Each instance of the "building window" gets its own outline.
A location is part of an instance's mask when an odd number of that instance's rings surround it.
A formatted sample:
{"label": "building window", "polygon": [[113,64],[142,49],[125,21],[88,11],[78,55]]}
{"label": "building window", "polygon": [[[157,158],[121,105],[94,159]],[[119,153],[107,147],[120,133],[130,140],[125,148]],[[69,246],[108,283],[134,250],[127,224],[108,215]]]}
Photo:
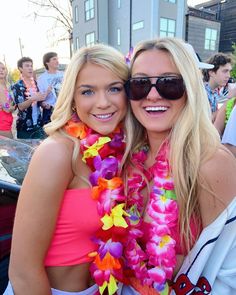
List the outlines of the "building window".
{"label": "building window", "polygon": [[176,3],[176,0],[165,0],[165,2],[174,3]]}
{"label": "building window", "polygon": [[86,34],[85,40],[86,46],[91,46],[95,44],[95,33],[93,32],[91,33]]}
{"label": "building window", "polygon": [[79,39],[80,38],[76,37],[76,41],[75,46],[77,51],[79,48]]}
{"label": "building window", "polygon": [[121,0],[117,0],[117,8],[121,8]]}
{"label": "building window", "polygon": [[85,3],[85,20],[87,21],[93,18],[94,18],[94,0],[86,0]]}
{"label": "building window", "polygon": [[174,37],[175,35],[175,27],[176,21],[171,19],[164,18],[160,18],[160,37],[166,37],[166,36],[170,37]]}
{"label": "building window", "polygon": [[134,31],[135,30],[138,30],[143,28],[144,26],[144,21],[140,21],[135,23],[134,23],[132,27]]}
{"label": "building window", "polygon": [[119,45],[120,47],[121,43],[121,32],[119,27],[117,30],[117,45]]}
{"label": "building window", "polygon": [[217,32],[217,30],[208,28],[206,28],[205,33],[205,49],[208,50],[215,50],[216,48]]}
{"label": "building window", "polygon": [[74,19],[75,17],[75,21],[77,24],[79,20],[78,11],[78,7],[76,4],[75,8],[75,12]]}

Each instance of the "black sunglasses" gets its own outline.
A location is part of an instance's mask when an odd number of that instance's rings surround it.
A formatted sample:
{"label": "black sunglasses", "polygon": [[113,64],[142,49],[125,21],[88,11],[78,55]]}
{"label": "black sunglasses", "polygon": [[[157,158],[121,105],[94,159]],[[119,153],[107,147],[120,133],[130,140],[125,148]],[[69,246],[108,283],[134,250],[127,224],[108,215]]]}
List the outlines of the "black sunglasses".
{"label": "black sunglasses", "polygon": [[[185,87],[183,79],[181,76],[171,75],[167,76],[144,77],[130,78],[125,84],[125,90],[127,95],[130,100],[140,100],[146,97],[150,91],[152,87],[155,87],[159,94],[164,98],[170,100],[175,100],[180,99],[183,95],[185,91]],[[155,84],[152,84],[150,78],[155,78],[157,79]]]}

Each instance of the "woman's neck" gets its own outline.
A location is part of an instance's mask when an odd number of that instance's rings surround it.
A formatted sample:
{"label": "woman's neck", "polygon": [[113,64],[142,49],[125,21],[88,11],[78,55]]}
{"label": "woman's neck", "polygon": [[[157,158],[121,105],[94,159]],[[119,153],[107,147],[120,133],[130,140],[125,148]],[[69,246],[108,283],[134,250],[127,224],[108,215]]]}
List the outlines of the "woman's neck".
{"label": "woman's neck", "polygon": [[160,148],[163,142],[168,138],[169,134],[169,132],[158,133],[156,132],[147,132],[148,139],[149,145],[149,150],[147,159],[146,164],[148,166],[150,166],[155,163],[155,159]]}
{"label": "woman's neck", "polygon": [[6,88],[6,83],[5,79],[0,79],[0,85],[5,88]]}

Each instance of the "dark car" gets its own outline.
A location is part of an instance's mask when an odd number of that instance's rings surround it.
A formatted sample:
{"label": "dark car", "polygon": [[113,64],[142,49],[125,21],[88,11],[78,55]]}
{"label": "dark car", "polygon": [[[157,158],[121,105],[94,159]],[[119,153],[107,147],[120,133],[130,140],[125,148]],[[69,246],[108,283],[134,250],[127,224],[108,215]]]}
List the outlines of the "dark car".
{"label": "dark car", "polygon": [[39,144],[39,140],[24,140],[24,142],[7,138],[0,135],[0,294],[2,294],[6,287],[8,280],[8,269],[10,252],[12,232],[14,218],[17,201],[21,186],[28,167],[29,162],[36,146]]}

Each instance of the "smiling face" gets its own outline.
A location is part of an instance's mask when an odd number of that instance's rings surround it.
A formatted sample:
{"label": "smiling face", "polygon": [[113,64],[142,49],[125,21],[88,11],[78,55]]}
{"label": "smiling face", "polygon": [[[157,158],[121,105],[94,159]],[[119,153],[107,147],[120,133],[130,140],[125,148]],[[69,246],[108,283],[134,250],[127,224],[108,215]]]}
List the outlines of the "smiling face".
{"label": "smiling face", "polygon": [[[155,87],[152,87],[150,91],[146,97],[137,101],[131,100],[131,106],[134,114],[137,119],[146,129],[149,136],[152,134],[159,134],[163,137],[167,136],[178,118],[180,113],[184,107],[186,102],[186,98],[185,94],[180,98],[176,100],[169,100],[162,97],[158,92]],[[142,52],[134,62],[132,70],[132,77],[144,77],[167,76],[179,76],[179,72],[167,52],[160,50],[153,49]],[[156,83],[157,78],[150,78],[152,85]]]}
{"label": "smiling face", "polygon": [[106,135],[114,131],[117,126],[123,119],[126,113],[127,109],[126,95],[124,89],[124,82],[112,72],[104,67],[90,63],[86,63],[78,75],[75,88],[74,100],[77,113],[81,121],[100,134]]}

